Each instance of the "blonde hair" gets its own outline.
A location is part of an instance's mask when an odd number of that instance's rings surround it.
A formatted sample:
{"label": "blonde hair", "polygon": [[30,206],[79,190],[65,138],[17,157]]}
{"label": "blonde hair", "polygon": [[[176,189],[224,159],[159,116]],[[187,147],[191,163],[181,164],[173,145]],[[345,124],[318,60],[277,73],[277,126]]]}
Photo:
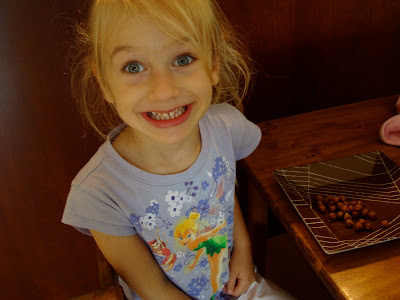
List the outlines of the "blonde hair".
{"label": "blonde hair", "polygon": [[200,214],[195,212],[191,212],[188,218],[181,223],[176,226],[174,233],[174,237],[176,238],[184,234],[189,230],[192,230],[196,234],[199,226],[197,222],[197,218],[198,220],[200,216]]}
{"label": "blonde hair", "polygon": [[113,106],[108,103],[104,98],[111,97],[103,72],[104,42],[128,18],[139,18],[144,15],[149,16],[168,34],[175,38],[182,36],[188,38],[188,44],[193,47],[200,55],[210,76],[213,69],[218,66],[219,72],[219,83],[213,87],[213,96],[212,103],[228,102],[242,110],[242,102],[246,95],[250,85],[250,79],[253,72],[250,59],[245,46],[236,32],[230,24],[215,0],[94,0],[89,10],[89,17],[85,23],[80,23],[77,27],[77,41],[71,70],[72,88],[73,96],[77,99],[81,112],[86,118],[88,123],[104,138],[109,131],[122,122]]}

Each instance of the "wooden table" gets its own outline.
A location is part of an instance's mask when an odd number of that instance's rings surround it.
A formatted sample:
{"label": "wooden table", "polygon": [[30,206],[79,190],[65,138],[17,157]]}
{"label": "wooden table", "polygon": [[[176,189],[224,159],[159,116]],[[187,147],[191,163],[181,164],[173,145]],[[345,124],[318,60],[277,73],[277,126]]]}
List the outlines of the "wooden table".
{"label": "wooden table", "polygon": [[396,114],[395,105],[398,96],[391,96],[283,118],[259,123],[262,133],[262,140],[256,151],[243,161],[244,170],[249,182],[249,230],[255,226],[266,223],[266,209],[270,207],[279,220],[294,239],[298,248],[321,280],[336,299],[400,299],[400,239],[350,251],[329,255],[324,252],[305,225],[274,177],[272,172],[278,169],[307,164],[373,151],[380,150],[400,166],[400,148],[382,143],[379,139],[378,132],[382,123],[390,117]]}

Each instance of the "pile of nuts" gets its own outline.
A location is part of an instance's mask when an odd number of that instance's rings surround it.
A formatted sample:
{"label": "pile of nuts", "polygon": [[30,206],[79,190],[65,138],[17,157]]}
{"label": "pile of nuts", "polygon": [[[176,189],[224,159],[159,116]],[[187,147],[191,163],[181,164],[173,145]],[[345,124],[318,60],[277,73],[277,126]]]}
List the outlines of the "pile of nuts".
{"label": "pile of nuts", "polygon": [[[358,201],[354,200],[349,202],[346,200],[345,196],[341,195],[340,196],[330,195],[326,196],[318,195],[317,194],[316,199],[318,210],[322,213],[328,213],[328,222],[332,222],[338,220],[343,220],[347,228],[354,228],[358,233],[364,230],[372,232],[373,228],[368,220],[376,220],[377,218],[376,212],[368,210],[362,201]],[[390,227],[390,223],[384,219],[380,224],[381,228],[386,228]]]}

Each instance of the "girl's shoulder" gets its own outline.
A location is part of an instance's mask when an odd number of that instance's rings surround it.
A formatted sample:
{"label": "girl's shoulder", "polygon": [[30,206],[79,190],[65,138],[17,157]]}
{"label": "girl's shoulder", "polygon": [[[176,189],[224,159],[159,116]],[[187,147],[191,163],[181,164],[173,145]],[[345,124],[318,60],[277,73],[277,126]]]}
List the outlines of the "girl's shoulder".
{"label": "girl's shoulder", "polygon": [[220,103],[218,104],[212,104],[207,112],[206,117],[211,122],[215,124],[219,124],[221,126],[225,126],[229,128],[236,123],[244,122],[246,119],[244,115],[237,109],[233,106],[227,103]]}
{"label": "girl's shoulder", "polygon": [[261,139],[261,130],[257,125],[250,121],[237,109],[231,105],[226,103],[217,104],[211,105],[209,109],[208,120],[217,135],[225,140],[229,138],[233,147],[236,160],[244,158],[250,154],[258,145]]}
{"label": "girl's shoulder", "polygon": [[126,126],[123,124],[113,129],[109,134],[106,141],[102,144],[84,166],[78,173],[74,179],[72,183],[76,185],[81,185],[89,177],[95,177],[96,173],[101,173],[103,178],[107,176],[112,176],[112,174],[115,174],[115,170],[120,163],[121,160],[113,148],[112,143],[115,139],[122,131]]}
{"label": "girl's shoulder", "polygon": [[103,146],[102,144],[95,153],[87,162],[83,167],[77,174],[73,180],[72,183],[77,185],[81,185],[89,175],[96,171],[103,163],[107,156],[104,150],[105,144],[104,142]]}
{"label": "girl's shoulder", "polygon": [[231,105],[227,103],[217,103],[219,104],[214,104],[210,105],[210,107],[208,111],[209,114],[214,115],[233,115],[231,114],[241,115],[243,116],[241,112],[238,109]]}

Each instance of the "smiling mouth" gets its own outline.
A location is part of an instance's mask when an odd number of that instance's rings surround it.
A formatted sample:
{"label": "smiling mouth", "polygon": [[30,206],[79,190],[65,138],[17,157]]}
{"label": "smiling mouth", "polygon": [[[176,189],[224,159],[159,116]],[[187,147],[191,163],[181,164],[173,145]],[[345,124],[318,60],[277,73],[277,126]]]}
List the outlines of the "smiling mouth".
{"label": "smiling mouth", "polygon": [[179,117],[183,114],[184,114],[187,109],[187,106],[183,106],[169,112],[148,112],[147,115],[150,118],[154,120],[160,121],[165,120],[172,120]]}
{"label": "smiling mouth", "polygon": [[193,103],[192,103],[170,110],[163,111],[145,112],[142,113],[143,118],[153,126],[164,129],[182,125],[184,124],[191,114],[192,109],[193,107]]}

